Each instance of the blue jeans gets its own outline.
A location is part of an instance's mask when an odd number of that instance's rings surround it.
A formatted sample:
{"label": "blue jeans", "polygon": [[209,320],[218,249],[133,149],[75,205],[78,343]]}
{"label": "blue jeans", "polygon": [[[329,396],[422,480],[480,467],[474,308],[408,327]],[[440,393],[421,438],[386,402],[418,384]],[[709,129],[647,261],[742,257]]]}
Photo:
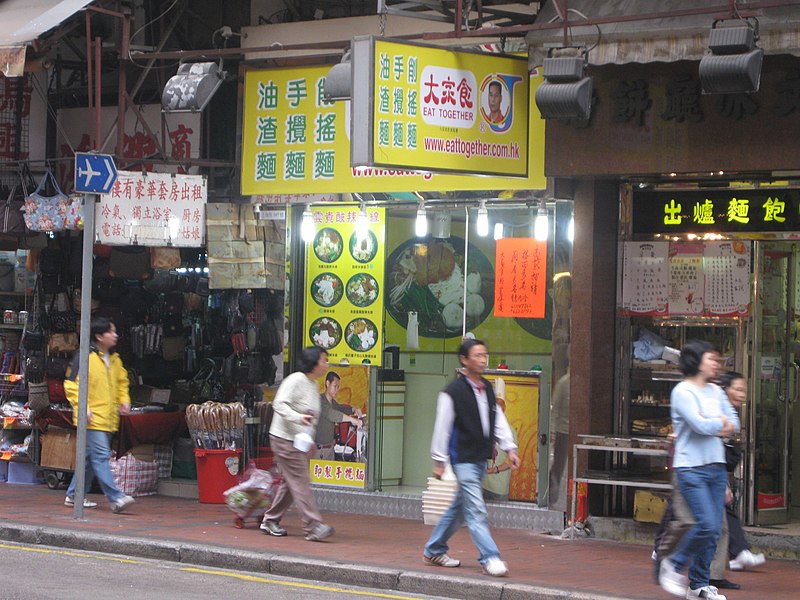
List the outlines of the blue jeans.
{"label": "blue jeans", "polygon": [[687,467],[675,469],[680,492],[694,517],[695,523],[684,535],[678,543],[675,551],[670,558],[676,569],[681,571],[689,564],[688,576],[693,589],[709,585],[710,569],[721,530],[724,511],[725,491],[727,483],[727,473],[723,464],[714,463],[697,467]]}
{"label": "blue jeans", "polygon": [[[117,488],[112,475],[110,467],[112,433],[103,431],[88,429],[86,443],[85,484],[85,493],[88,493],[91,488],[93,476],[96,476],[102,491],[108,500],[113,503],[122,498],[126,495]],[[74,498],[77,477],[75,473],[67,490],[67,497]]]}
{"label": "blue jeans", "polygon": [[479,552],[479,562],[484,566],[489,559],[499,558],[500,554],[489,530],[487,512],[482,493],[482,480],[485,470],[485,462],[478,463],[460,463],[452,465],[459,487],[454,500],[435,527],[431,536],[424,549],[426,556],[438,556],[448,551],[448,540],[452,537],[465,521],[472,540]]}

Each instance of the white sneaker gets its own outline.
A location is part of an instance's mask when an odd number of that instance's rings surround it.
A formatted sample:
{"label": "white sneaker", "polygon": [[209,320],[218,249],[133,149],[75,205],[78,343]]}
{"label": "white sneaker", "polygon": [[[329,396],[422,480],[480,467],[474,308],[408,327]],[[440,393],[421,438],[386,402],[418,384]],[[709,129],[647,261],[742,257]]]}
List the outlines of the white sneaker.
{"label": "white sneaker", "polygon": [[[83,507],[88,509],[97,507],[97,503],[88,499],[89,498],[84,498],[83,503]],[[67,496],[64,501],[64,505],[68,507],[74,507],[74,498]]]}
{"label": "white sneaker", "polygon": [[729,566],[732,571],[741,571],[750,568],[759,566],[765,563],[765,557],[762,553],[754,554],[749,550],[746,549],[738,554],[736,558],[730,561]]}
{"label": "white sneaker", "polygon": [[120,513],[127,509],[131,505],[135,502],[134,498],[125,494],[124,496],[111,504],[111,509],[113,513]]}
{"label": "white sneaker", "polygon": [[500,577],[504,576],[508,574],[508,569],[506,563],[499,558],[495,557],[496,558],[490,558],[483,566],[485,572],[489,575],[496,577]]}
{"label": "white sneaker", "polygon": [[658,556],[656,551],[654,550],[653,549],[651,556],[651,560],[655,561],[658,560]]}
{"label": "white sneaker", "polygon": [[689,588],[686,593],[686,598],[688,599],[699,598],[709,600],[727,600],[726,596],[718,593],[718,589],[713,586],[709,585],[696,589]]}
{"label": "white sneaker", "polygon": [[[658,581],[660,586],[667,592],[676,596],[683,596],[687,593],[688,583],[686,577],[677,572],[672,562],[668,559],[664,559],[661,563],[659,571]],[[718,600],[725,600],[724,598]]]}

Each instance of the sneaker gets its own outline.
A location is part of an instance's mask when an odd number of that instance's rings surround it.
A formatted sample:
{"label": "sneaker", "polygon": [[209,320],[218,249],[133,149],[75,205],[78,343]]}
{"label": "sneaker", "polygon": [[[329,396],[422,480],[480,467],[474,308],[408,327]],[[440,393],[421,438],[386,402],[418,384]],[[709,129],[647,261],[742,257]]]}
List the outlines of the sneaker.
{"label": "sneaker", "polygon": [[651,560],[656,561],[658,560],[658,556],[657,551],[653,550],[651,556]]}
{"label": "sneaker", "polygon": [[484,571],[489,575],[496,577],[500,577],[504,576],[508,574],[508,569],[506,563],[496,556],[495,558],[490,558],[483,566]]}
{"label": "sneaker", "polygon": [[674,564],[668,559],[661,560],[658,579],[659,585],[667,592],[676,596],[682,596],[687,593],[688,583],[686,577],[676,571]]}
{"label": "sneaker", "polygon": [[[95,508],[99,505],[97,503],[92,501],[87,498],[84,498],[83,503],[83,508]],[[66,497],[64,503],[65,506],[70,507],[74,507],[74,498],[70,497]]]}
{"label": "sneaker", "polygon": [[286,530],[280,526],[278,522],[274,521],[266,520],[261,523],[260,528],[261,532],[265,534],[274,536],[279,537],[283,537],[288,535]]}
{"label": "sneaker", "polygon": [[765,561],[764,555],[760,553],[754,554],[749,550],[746,549],[738,554],[736,558],[730,561],[729,566],[732,571],[741,571],[750,568],[762,565]]}
{"label": "sneaker", "polygon": [[123,497],[118,500],[111,503],[111,509],[113,513],[120,513],[127,509],[131,505],[135,502],[134,498],[125,494]]}
{"label": "sneaker", "polygon": [[686,598],[688,599],[699,598],[709,600],[727,600],[726,596],[718,593],[718,589],[713,586],[710,585],[695,589],[688,588],[686,592]]}
{"label": "sneaker", "polygon": [[432,566],[448,567],[449,568],[459,567],[461,563],[460,560],[454,559],[445,553],[434,556],[429,556],[423,553],[423,560],[424,564]]}
{"label": "sneaker", "polygon": [[317,523],[305,536],[305,540],[310,541],[321,541],[331,536],[335,531],[334,527],[321,523]]}

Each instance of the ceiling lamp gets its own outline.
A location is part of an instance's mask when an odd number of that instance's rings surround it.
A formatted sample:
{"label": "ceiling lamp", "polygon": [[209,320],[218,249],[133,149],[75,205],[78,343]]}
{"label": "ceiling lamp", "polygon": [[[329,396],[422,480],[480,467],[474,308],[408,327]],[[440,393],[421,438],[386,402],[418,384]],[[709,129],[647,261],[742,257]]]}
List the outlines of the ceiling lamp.
{"label": "ceiling lamp", "polygon": [[580,56],[567,56],[555,57],[551,56],[553,50],[564,50],[561,48],[548,50],[548,57],[544,59],[542,71],[545,81],[540,84],[535,93],[535,101],[543,119],[565,119],[588,120],[590,116],[593,90],[593,82],[591,78],[584,76],[587,62],[587,51],[581,51]]}
{"label": "ceiling lamp", "polygon": [[751,26],[747,21],[737,20],[737,26],[717,27],[719,21],[715,21],[709,34],[709,47],[711,54],[706,55],[699,61],[699,76],[703,94],[719,94],[750,93],[758,91],[763,60],[763,50],[755,46],[758,37],[758,21],[754,19],[755,25]]}
{"label": "ceiling lamp", "polygon": [[488,211],[485,204],[485,201],[481,201],[477,214],[476,229],[478,235],[482,237],[486,237],[489,232],[489,228]]}
{"label": "ceiling lamp", "polygon": [[315,232],[315,227],[310,205],[307,204],[302,214],[301,229],[301,237],[304,242],[310,243],[314,240]]}
{"label": "ceiling lamp", "polygon": [[545,241],[548,239],[549,229],[548,213],[545,201],[541,199],[534,225],[534,238],[538,241]]}
{"label": "ceiling lamp", "polygon": [[427,234],[428,225],[427,227],[427,216],[425,207],[423,201],[420,201],[417,211],[416,215],[415,228],[415,235],[418,237],[425,237]]}

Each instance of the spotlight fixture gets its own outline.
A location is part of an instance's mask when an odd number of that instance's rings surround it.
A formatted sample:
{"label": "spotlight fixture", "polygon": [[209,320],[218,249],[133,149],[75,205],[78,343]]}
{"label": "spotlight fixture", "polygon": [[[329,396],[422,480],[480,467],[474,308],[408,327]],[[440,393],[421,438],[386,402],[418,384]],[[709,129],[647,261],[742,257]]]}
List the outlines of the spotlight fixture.
{"label": "spotlight fixture", "polygon": [[162,112],[199,112],[203,110],[222,83],[227,74],[215,62],[205,62],[203,63],[184,63],[180,65],[176,74],[167,81],[163,91],[161,100]]}
{"label": "spotlight fixture", "polygon": [[415,230],[415,235],[418,237],[425,237],[427,234],[428,225],[427,227],[427,216],[425,207],[423,201],[420,201],[417,211],[416,215]]}
{"label": "spotlight fixture", "polygon": [[574,242],[574,217],[571,217],[568,223],[567,230],[567,238],[570,243]]}
{"label": "spotlight fixture", "polygon": [[315,233],[315,227],[311,210],[311,205],[306,205],[302,215],[301,228],[301,237],[304,242],[309,243],[313,241]]}
{"label": "spotlight fixture", "polygon": [[333,66],[323,80],[322,87],[322,94],[328,102],[350,100],[352,95],[352,73],[351,52],[349,50],[344,53],[340,63]]}
{"label": "spotlight fixture", "polygon": [[447,239],[451,237],[451,228],[452,218],[450,212],[446,210],[441,211],[434,211],[432,214],[432,220],[433,224],[432,231],[432,237],[439,239]]}
{"label": "spotlight fixture", "polygon": [[535,100],[543,119],[567,119],[588,120],[590,116],[593,90],[593,82],[591,78],[584,76],[587,62],[587,51],[581,50],[579,56],[553,56],[553,51],[568,50],[564,48],[553,48],[548,51],[548,57],[544,59],[542,71],[545,81],[540,84],[535,93]]}
{"label": "spotlight fixture", "polygon": [[759,88],[763,54],[763,50],[756,47],[755,43],[759,39],[758,30],[758,21],[753,18],[754,24],[738,19],[735,26],[719,26],[720,20],[714,21],[709,37],[709,48],[711,53],[702,57],[699,64],[699,76],[703,94],[724,94],[757,92]]}
{"label": "spotlight fixture", "polygon": [[478,235],[482,237],[486,237],[489,232],[489,228],[488,211],[485,204],[485,201],[481,201],[477,212],[476,229]]}
{"label": "spotlight fixture", "polygon": [[538,241],[545,241],[548,239],[549,227],[548,213],[545,200],[541,199],[534,225],[534,238]]}

